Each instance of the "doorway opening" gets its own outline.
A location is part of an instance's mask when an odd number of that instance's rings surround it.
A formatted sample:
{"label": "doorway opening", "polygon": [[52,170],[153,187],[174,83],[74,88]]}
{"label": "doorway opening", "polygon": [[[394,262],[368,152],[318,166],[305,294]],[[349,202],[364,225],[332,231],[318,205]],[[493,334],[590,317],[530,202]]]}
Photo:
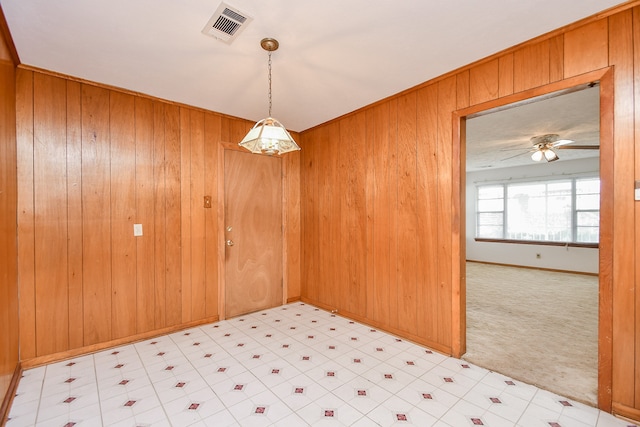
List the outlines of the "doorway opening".
{"label": "doorway opening", "polygon": [[[609,339],[612,320],[610,316],[611,286],[608,262],[611,258],[612,172],[612,111],[610,74],[605,70],[532,90],[458,112],[461,149],[461,167],[460,171],[461,223],[465,215],[470,218],[461,227],[461,312],[462,356],[472,362],[514,378],[607,410],[611,403],[610,389],[611,375]],[[553,334],[560,338],[559,348],[570,350],[575,335],[559,314],[566,314],[575,309],[572,320],[584,314],[585,325],[575,324],[576,330],[584,335],[590,349],[586,355],[587,363],[575,372],[585,371],[592,386],[586,394],[561,387],[575,381],[557,374],[545,379],[544,371],[552,371],[550,363],[572,364],[576,355],[554,349],[550,341]],[[584,122],[581,127],[555,124],[560,114],[552,112],[551,104],[592,97],[598,103],[590,109],[595,110],[596,132]],[[599,209],[590,212],[591,218],[598,215],[596,241],[580,242],[585,239],[581,226],[586,216],[576,204],[576,193],[581,198],[585,179],[600,189]],[[599,145],[600,149],[571,150],[558,147],[554,150],[560,160],[536,162],[532,139],[541,134],[560,134],[559,138],[573,140],[569,145]],[[553,216],[553,204],[561,204],[558,191],[563,185],[568,192],[566,198],[569,236],[560,236],[561,219]],[[494,130],[483,137],[493,142],[493,148],[480,149],[480,156],[473,158],[478,133],[486,123],[507,116],[506,121],[492,123],[485,128]],[[535,123],[532,111],[538,107],[549,114]],[[542,321],[532,321],[536,314],[549,323],[551,330],[541,329]],[[578,109],[567,108],[563,114],[577,120]],[[585,291],[582,300],[572,293],[571,285]],[[480,277],[486,282],[484,290],[476,283]],[[529,216],[521,209],[529,204],[532,209]],[[493,337],[497,348],[485,348]],[[538,128],[533,130],[522,124],[528,121]],[[570,294],[563,303],[559,291]],[[507,287],[497,290],[501,277]],[[491,298],[482,300],[491,291],[498,291]],[[465,265],[467,259],[480,262]],[[484,336],[475,335],[479,327]],[[491,196],[492,189],[502,194]],[[491,358],[481,353],[490,350]],[[506,338],[508,328],[515,327]],[[518,220],[526,223],[518,228]],[[479,197],[480,192],[490,197]]]}

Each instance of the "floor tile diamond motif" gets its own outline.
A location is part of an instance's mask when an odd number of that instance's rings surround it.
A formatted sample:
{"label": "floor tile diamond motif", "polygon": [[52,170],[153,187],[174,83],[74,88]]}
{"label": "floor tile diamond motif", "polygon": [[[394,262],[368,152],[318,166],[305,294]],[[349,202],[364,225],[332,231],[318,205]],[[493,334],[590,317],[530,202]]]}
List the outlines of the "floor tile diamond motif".
{"label": "floor tile diamond motif", "polygon": [[462,360],[452,358],[332,313],[299,302],[210,324],[24,371],[6,423],[7,427],[40,426],[189,426],[408,426],[463,427],[472,426],[627,427],[633,425],[596,409],[489,371]]}

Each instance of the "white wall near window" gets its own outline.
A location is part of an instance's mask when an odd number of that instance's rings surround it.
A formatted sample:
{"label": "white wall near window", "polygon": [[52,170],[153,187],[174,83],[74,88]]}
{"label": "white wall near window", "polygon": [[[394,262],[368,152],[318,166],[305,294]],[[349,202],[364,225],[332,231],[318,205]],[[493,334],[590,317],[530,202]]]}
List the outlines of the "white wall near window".
{"label": "white wall near window", "polygon": [[589,159],[561,161],[549,163],[538,163],[514,168],[492,169],[468,173],[466,179],[466,238],[467,260],[526,266],[589,273],[597,273],[599,253],[597,248],[589,248],[490,242],[475,242],[476,218],[475,214],[476,196],[476,186],[485,184],[509,181],[548,179],[576,176],[583,174],[598,173],[599,167],[599,158],[590,158]]}

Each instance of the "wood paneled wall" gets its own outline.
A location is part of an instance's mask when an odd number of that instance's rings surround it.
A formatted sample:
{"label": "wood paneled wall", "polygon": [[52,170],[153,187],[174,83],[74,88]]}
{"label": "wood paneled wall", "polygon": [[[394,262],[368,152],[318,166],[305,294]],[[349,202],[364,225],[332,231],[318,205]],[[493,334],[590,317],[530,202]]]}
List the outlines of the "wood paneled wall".
{"label": "wood paneled wall", "polygon": [[11,398],[8,393],[12,378],[19,362],[18,341],[18,300],[17,277],[17,243],[15,230],[17,198],[17,188],[15,130],[15,69],[14,60],[10,47],[12,42],[6,35],[4,17],[0,9],[0,425],[3,421],[5,398]]}
{"label": "wood paneled wall", "polygon": [[615,14],[589,19],[519,46],[302,133],[302,212],[303,276],[302,299],[451,354],[464,348],[464,316],[459,307],[464,300],[464,245],[460,242],[461,226],[460,177],[455,174],[465,147],[455,146],[453,112],[476,105],[498,106],[502,98],[613,65],[615,98],[613,164],[613,220],[613,284],[612,389],[610,397],[614,411],[640,420],[640,289],[640,202],[633,202],[634,180],[640,180],[640,103],[640,51],[640,8],[623,5]]}
{"label": "wood paneled wall", "polygon": [[[223,202],[218,191],[222,171],[218,169],[219,144],[229,141],[239,141],[251,126],[250,122],[33,70],[19,68],[17,74],[18,239],[20,290],[20,347],[22,360],[64,354],[74,349],[86,350],[138,338],[162,331],[219,319],[219,254],[218,205]],[[299,299],[300,260],[299,251],[299,154],[287,159],[289,176],[285,178],[288,254],[292,261],[287,270],[289,299]],[[144,236],[134,237],[133,224],[142,224]],[[212,197],[212,208],[204,208],[204,196]]]}

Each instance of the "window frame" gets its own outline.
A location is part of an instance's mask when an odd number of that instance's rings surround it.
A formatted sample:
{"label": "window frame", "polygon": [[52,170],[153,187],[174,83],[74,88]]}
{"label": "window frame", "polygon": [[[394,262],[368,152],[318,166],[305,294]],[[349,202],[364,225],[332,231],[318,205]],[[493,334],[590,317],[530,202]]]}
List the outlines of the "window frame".
{"label": "window frame", "polygon": [[[565,176],[554,179],[545,178],[545,179],[507,181],[480,184],[476,184],[475,211],[475,241],[480,242],[493,242],[519,244],[527,244],[572,247],[599,248],[600,231],[598,225],[598,242],[576,242],[578,233],[578,214],[581,212],[595,212],[600,213],[600,203],[597,209],[577,209],[577,197],[576,182],[582,180],[600,180],[599,175],[594,175],[590,174],[582,176]],[[570,228],[571,241],[532,240],[526,239],[511,239],[506,237],[508,226],[508,187],[511,185],[550,183],[568,180],[571,184],[571,230]],[[480,215],[484,213],[498,213],[502,212],[502,237],[479,237],[478,232],[480,225]],[[502,187],[502,211],[480,211],[478,208],[480,203],[480,189],[483,187]]]}

